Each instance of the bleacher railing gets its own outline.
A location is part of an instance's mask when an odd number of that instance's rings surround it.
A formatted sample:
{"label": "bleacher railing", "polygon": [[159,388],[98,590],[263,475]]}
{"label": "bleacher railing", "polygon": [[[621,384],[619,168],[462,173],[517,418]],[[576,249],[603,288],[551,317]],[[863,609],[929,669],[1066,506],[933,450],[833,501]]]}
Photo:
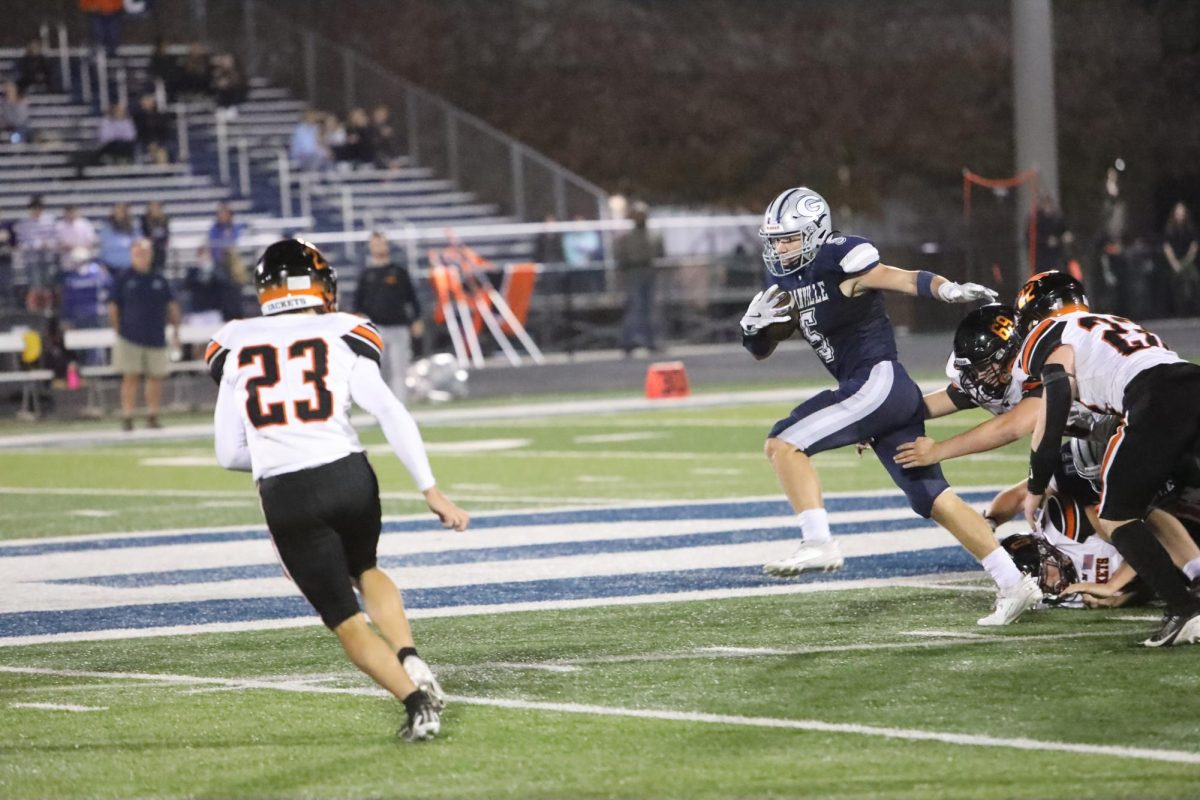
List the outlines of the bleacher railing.
{"label": "bleacher railing", "polygon": [[[210,2],[209,16],[240,14],[240,24],[209,28],[209,37],[240,56],[248,74],[264,77],[276,85],[288,87],[315,108],[342,114],[356,106],[388,105],[399,145],[415,165],[428,167],[489,202],[496,202],[505,214],[522,221],[543,219],[552,213],[559,220],[608,216],[608,195],[602,189],[485,122],[395,74],[374,61],[314,31],[300,27],[280,13],[255,0],[240,0],[235,11],[216,8],[217,2]],[[248,32],[271,30],[271,47],[261,48]]]}

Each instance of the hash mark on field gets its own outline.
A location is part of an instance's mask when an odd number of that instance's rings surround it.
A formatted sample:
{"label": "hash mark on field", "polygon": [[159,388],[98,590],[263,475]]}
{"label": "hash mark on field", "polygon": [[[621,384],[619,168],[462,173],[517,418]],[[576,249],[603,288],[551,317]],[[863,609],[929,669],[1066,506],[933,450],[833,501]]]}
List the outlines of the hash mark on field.
{"label": "hash mark on field", "polygon": [[[1200,765],[1200,752],[1132,747],[968,734],[797,719],[737,716],[667,709],[643,709],[509,699],[450,695],[447,701],[465,704],[515,710],[629,718],[854,735],[913,741],[928,741],[960,746],[971,746],[1055,752]],[[235,686],[284,692],[379,697],[391,697],[385,690],[371,686],[343,687],[316,686],[300,682],[277,682],[259,679],[243,680],[154,673],[109,673],[29,667],[0,666],[0,672],[161,682],[168,682],[183,686]]]}
{"label": "hash mark on field", "polygon": [[617,443],[650,440],[664,438],[666,434],[650,431],[638,431],[632,432],[573,436],[573,442],[578,444],[603,443]]}
{"label": "hash mark on field", "polygon": [[102,518],[115,516],[116,512],[109,510],[87,509],[79,509],[67,512],[69,515],[87,518]]}
{"label": "hash mark on field", "polygon": [[109,707],[97,707],[68,704],[36,703],[32,702],[18,702],[9,704],[10,708],[22,708],[42,710],[52,710],[74,712],[106,711]]}

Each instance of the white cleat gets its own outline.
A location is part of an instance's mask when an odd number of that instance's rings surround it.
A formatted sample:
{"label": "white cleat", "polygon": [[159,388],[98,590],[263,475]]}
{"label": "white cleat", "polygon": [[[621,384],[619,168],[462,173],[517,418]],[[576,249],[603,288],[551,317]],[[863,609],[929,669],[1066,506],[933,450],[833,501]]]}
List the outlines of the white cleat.
{"label": "white cleat", "polygon": [[794,554],[788,558],[778,561],[770,562],[764,565],[763,570],[765,574],[780,577],[796,576],[804,572],[815,571],[827,572],[839,569],[843,566],[844,560],[837,542],[831,539],[820,543],[801,542]]}
{"label": "white cleat", "polygon": [[427,694],[434,708],[439,712],[445,708],[445,695],[432,670],[419,656],[408,655],[401,664],[415,685]]}
{"label": "white cleat", "polygon": [[998,592],[994,611],[989,615],[976,621],[979,626],[1000,626],[1007,625],[1017,620],[1024,612],[1034,608],[1043,598],[1043,593],[1036,579],[1026,574],[1019,583],[1007,589]]}

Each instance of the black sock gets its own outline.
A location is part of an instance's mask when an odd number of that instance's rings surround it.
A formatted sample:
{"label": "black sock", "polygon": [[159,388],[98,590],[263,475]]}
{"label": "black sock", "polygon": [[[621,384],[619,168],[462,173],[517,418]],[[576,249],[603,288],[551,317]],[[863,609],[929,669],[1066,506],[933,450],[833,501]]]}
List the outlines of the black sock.
{"label": "black sock", "polygon": [[1188,584],[1182,572],[1175,566],[1147,523],[1143,521],[1133,521],[1119,527],[1112,533],[1112,544],[1167,605],[1168,611],[1172,614],[1189,613],[1197,608],[1197,600],[1188,592]]}
{"label": "black sock", "polygon": [[397,656],[401,663],[409,656],[417,656],[418,654],[416,648],[411,646],[407,646],[402,648],[398,651]]}

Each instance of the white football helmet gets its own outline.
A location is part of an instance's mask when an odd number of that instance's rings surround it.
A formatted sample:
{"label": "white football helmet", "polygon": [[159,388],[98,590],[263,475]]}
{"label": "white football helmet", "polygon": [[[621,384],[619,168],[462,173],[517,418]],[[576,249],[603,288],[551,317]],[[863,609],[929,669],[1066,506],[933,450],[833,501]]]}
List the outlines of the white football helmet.
{"label": "white football helmet", "polygon": [[[821,195],[805,187],[796,187],[784,191],[772,202],[766,211],[759,235],[763,242],[763,260],[769,272],[775,276],[785,276],[805,267],[814,259],[819,249],[832,233],[831,215],[828,203]],[[776,247],[777,240],[801,237],[801,247],[782,257]]]}

